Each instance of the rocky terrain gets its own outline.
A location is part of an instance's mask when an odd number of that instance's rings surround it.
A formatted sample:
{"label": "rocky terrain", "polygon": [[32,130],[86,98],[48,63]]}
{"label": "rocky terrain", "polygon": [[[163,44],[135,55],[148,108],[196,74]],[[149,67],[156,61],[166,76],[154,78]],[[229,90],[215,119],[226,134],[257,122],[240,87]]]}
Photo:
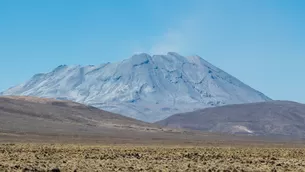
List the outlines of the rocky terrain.
{"label": "rocky terrain", "polygon": [[65,171],[85,172],[92,171],[101,172],[124,171],[136,172],[145,171],[151,172],[160,171],[194,172],[194,171],[207,172],[215,172],[219,171],[232,172],[238,172],[242,171],[249,172],[278,172],[293,171],[298,172],[305,171],[305,165],[304,148],[292,148],[277,147],[269,145],[271,147],[258,147],[251,145],[251,147],[225,147],[209,146],[205,147],[175,146],[170,147],[158,145],[143,146],[125,145],[116,146],[102,145],[87,145],[35,144],[0,144],[0,171],[5,171],[18,172],[22,171],[33,172],[52,172]]}

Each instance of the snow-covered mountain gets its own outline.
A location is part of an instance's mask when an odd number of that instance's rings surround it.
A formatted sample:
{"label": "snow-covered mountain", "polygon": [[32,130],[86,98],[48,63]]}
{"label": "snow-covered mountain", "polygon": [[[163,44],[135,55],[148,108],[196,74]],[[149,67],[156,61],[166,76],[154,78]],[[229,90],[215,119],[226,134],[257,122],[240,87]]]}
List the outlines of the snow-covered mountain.
{"label": "snow-covered mountain", "polygon": [[7,95],[23,95],[43,97],[62,99],[66,99],[90,105],[112,112],[118,113],[141,120],[151,122],[160,120],[174,114],[191,111],[207,107],[224,105],[267,101],[271,100],[263,94],[246,85],[234,77],[219,69],[198,56],[184,57],[176,53],[171,52],[166,55],[157,55],[151,56],[144,53],[135,55],[128,59],[115,63],[107,63],[95,66],[69,66],[63,65],[58,67],[49,73],[43,74],[37,74],[25,83],[9,89],[0,94]]}

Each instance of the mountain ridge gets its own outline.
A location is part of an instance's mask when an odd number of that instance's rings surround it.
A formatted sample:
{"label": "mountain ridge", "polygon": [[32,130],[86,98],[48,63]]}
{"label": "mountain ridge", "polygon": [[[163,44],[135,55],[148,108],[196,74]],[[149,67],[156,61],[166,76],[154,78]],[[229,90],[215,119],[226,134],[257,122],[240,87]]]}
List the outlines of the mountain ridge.
{"label": "mountain ridge", "polygon": [[97,107],[104,110],[125,115],[130,117],[149,122],[154,122],[165,118],[173,114],[191,111],[202,108],[230,104],[235,104],[266,101],[272,100],[262,93],[252,88],[198,56],[193,56],[185,57],[170,51],[167,55],[151,55],[144,53],[136,54],[129,58],[119,62],[111,63],[104,63],[96,66],[92,65],[83,66],[75,65],[71,66],[65,65],[60,65],[51,72],[43,74],[36,74],[29,80],[22,84],[2,92],[2,95],[14,95],[33,96],[50,98],[65,99]]}
{"label": "mountain ridge", "polygon": [[305,128],[304,124],[305,120],[305,104],[291,101],[269,101],[267,102],[262,102],[233,105],[228,105],[217,107],[206,108],[192,112],[177,114],[171,116],[163,120],[156,122],[156,124],[166,127],[170,127],[184,129],[188,129],[213,132],[219,132],[235,134],[240,133],[251,135],[279,135],[298,138],[305,138]]}

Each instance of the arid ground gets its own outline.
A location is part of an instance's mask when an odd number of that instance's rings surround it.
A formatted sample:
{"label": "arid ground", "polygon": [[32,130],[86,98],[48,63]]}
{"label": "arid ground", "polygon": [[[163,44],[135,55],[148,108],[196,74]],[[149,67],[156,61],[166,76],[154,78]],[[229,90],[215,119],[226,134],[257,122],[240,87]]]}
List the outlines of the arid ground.
{"label": "arid ground", "polygon": [[103,172],[110,171],[222,171],[267,171],[271,172],[280,171],[289,171],[298,172],[305,171],[305,149],[301,148],[296,148],[265,146],[188,146],[163,146],[157,145],[153,146],[125,145],[108,146],[106,145],[60,144],[28,144],[24,143],[20,144],[0,144],[0,171],[59,171],[73,171],[82,172],[99,171]]}
{"label": "arid ground", "polygon": [[259,137],[239,135],[234,135],[165,128],[154,124],[150,124],[76,103],[63,101],[25,97],[1,97],[0,102],[0,172],[27,172],[83,172],[132,171],[230,171],[234,172],[241,171],[291,171],[296,172],[305,171],[305,152],[303,141],[290,140],[286,138],[272,137]]}

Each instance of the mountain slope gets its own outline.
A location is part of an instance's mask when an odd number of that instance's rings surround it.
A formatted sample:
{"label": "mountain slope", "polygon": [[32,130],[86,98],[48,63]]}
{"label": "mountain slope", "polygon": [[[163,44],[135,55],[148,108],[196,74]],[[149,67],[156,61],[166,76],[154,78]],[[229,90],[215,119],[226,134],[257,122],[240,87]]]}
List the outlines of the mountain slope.
{"label": "mountain slope", "polygon": [[[17,96],[0,96],[0,143],[23,142],[45,142],[58,143],[62,142],[77,143],[103,143],[118,144],[122,143],[157,144],[197,144],[210,143],[224,144],[238,143],[240,144],[249,143],[271,142],[276,143],[274,139],[258,137],[252,137],[236,136],[224,134],[193,131],[177,129],[164,128],[155,124],[151,124],[108,112],[92,107],[69,101],[41,98]],[[279,138],[276,142],[287,142]]]}
{"label": "mountain slope", "polygon": [[44,97],[70,100],[82,103],[113,112],[126,115],[140,120],[152,122],[163,119],[173,114],[191,111],[207,107],[223,105],[266,101],[270,99],[261,93],[246,85],[234,77],[215,67],[198,56],[184,57],[176,53],[169,53],[166,55],[158,55],[150,56],[144,53],[135,55],[128,59],[115,63],[108,63],[95,66],[69,66],[63,65],[58,67],[50,73],[42,74],[37,74],[25,83],[9,89],[1,94],[4,95],[20,95]]}
{"label": "mountain slope", "polygon": [[42,98],[13,96],[2,96],[0,99],[0,132],[35,133],[42,134],[46,133],[51,134],[69,134],[73,133],[77,135],[78,133],[91,134],[105,134],[105,132],[110,132],[125,130],[146,131],[150,130],[159,131],[159,127],[140,121],[120,115],[104,111],[97,108],[87,106],[77,103],[66,101]]}
{"label": "mountain slope", "polygon": [[187,113],[174,115],[166,119],[157,122],[159,125],[168,127],[189,129],[215,132],[236,133],[240,133],[254,135],[285,135],[291,137],[305,138],[305,105],[293,102],[285,101],[271,101],[267,102],[255,103],[236,105],[229,105],[220,107],[208,108],[205,109]]}
{"label": "mountain slope", "polygon": [[253,138],[233,137],[229,135],[222,135],[214,133],[195,132],[184,130],[163,128],[157,125],[143,122],[131,118],[101,110],[97,108],[87,106],[69,101],[65,101],[52,99],[17,96],[0,96],[0,142],[7,142],[15,141],[20,142],[27,141],[60,142],[71,141],[90,142],[94,143],[98,141],[110,143],[168,143],[195,143],[198,141],[214,141],[225,140],[229,142],[238,139],[242,142],[260,140],[260,138]]}

